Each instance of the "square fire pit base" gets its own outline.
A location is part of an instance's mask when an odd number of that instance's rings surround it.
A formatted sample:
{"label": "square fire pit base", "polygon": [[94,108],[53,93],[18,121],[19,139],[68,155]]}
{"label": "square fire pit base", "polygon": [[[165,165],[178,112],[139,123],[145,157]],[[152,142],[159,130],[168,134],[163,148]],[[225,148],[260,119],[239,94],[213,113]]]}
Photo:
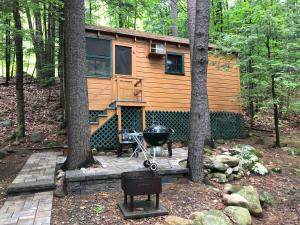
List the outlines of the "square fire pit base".
{"label": "square fire pit base", "polygon": [[118,205],[125,219],[135,219],[148,217],[152,217],[168,215],[168,210],[164,207],[160,205],[159,209],[155,209],[156,206],[155,201],[136,200],[134,203],[134,207],[135,207],[134,211],[130,211],[130,204],[120,203]]}

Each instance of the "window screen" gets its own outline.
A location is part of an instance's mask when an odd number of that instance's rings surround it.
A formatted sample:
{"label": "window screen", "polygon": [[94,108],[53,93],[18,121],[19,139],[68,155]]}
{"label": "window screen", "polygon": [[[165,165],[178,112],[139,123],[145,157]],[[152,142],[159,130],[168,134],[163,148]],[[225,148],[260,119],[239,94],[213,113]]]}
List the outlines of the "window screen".
{"label": "window screen", "polygon": [[90,38],[86,38],[86,51],[87,63],[88,75],[100,76],[105,77],[111,77],[111,42],[110,40],[102,39]]}
{"label": "window screen", "polygon": [[132,75],[132,51],[131,47],[117,46],[115,48],[115,73],[117,74]]}
{"label": "window screen", "polygon": [[179,74],[183,75],[184,73],[184,56],[180,54],[170,53],[168,53],[166,59],[166,73],[175,74]]}

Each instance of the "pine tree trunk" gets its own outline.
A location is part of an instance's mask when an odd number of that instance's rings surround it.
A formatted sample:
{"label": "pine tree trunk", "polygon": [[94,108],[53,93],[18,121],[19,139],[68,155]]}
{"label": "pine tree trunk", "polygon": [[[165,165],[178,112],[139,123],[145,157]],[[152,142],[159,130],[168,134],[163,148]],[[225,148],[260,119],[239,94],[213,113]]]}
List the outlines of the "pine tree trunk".
{"label": "pine tree trunk", "polygon": [[[194,45],[194,38],[195,28],[196,10],[196,0],[188,0],[188,9],[189,27],[189,33],[190,51],[191,67],[192,69],[192,61]],[[205,140],[205,144],[210,146],[212,147],[214,146],[214,142],[212,138],[211,131],[210,118],[209,109],[207,109],[207,111],[205,113],[205,121],[206,129]]]}
{"label": "pine tree trunk", "polygon": [[41,13],[40,10],[41,10],[39,1],[37,0],[33,0],[33,2],[35,5],[36,9],[34,9],[34,14],[35,28],[36,28],[35,32],[36,46],[36,50],[40,63],[40,65],[37,64],[36,70],[38,79],[42,79],[44,78],[45,62],[44,40],[43,34],[42,23]]}
{"label": "pine tree trunk", "polygon": [[13,14],[15,26],[15,40],[16,62],[16,83],[17,105],[17,119],[18,123],[17,132],[17,138],[23,138],[25,135],[25,120],[24,103],[23,82],[23,40],[21,32],[22,27],[21,26],[21,19],[19,11],[19,5],[18,0],[14,0],[13,5]]}
{"label": "pine tree trunk", "polygon": [[66,92],[67,102],[68,126],[68,141],[69,149],[66,164],[67,169],[75,169],[83,167],[93,162],[93,158],[90,149],[90,135],[88,105],[86,70],[85,36],[84,13],[85,10],[84,5],[84,0],[65,0],[65,8],[64,12],[65,18],[65,54],[66,58],[65,63]]}
{"label": "pine tree trunk", "polygon": [[[63,20],[61,19],[59,19],[59,40],[58,59],[58,76],[60,80],[60,103],[62,108],[66,109],[65,104],[65,98],[64,77],[64,45],[64,31]],[[63,8],[60,16],[61,17],[63,17]],[[63,0],[62,1],[63,3]]]}
{"label": "pine tree trunk", "polygon": [[11,46],[10,29],[9,31],[10,24],[10,20],[8,17],[6,20],[6,26],[5,43],[5,56],[6,72],[5,70],[6,78],[6,84],[7,86],[10,80],[10,71],[11,53]]}
{"label": "pine tree trunk", "polygon": [[[188,157],[189,173],[190,179],[195,182],[202,182],[204,178],[203,167],[203,151],[205,139],[207,132],[207,118],[206,120],[208,109],[207,82],[208,50],[208,38],[210,14],[210,0],[204,0],[202,1],[196,1],[196,5],[195,9],[196,15],[194,22],[190,21],[191,28],[190,33],[194,33],[192,45],[193,49],[192,52],[192,70],[191,74],[192,84],[191,101],[189,147]],[[190,5],[193,1],[189,1]],[[193,6],[189,7],[189,11]]]}
{"label": "pine tree trunk", "polygon": [[[279,125],[279,121],[278,106],[276,102],[277,100],[275,86],[275,76],[276,75],[272,74],[271,79],[271,86],[272,98],[274,103],[273,104],[273,109],[274,125],[276,138],[275,139],[275,147],[280,147],[280,136]],[[271,53],[270,38],[271,37],[267,36],[266,44],[267,52],[267,56],[270,61],[271,59]]]}
{"label": "pine tree trunk", "polygon": [[177,37],[178,35],[178,17],[177,4],[177,0],[170,0],[171,11],[172,25],[172,36],[173,36]]}

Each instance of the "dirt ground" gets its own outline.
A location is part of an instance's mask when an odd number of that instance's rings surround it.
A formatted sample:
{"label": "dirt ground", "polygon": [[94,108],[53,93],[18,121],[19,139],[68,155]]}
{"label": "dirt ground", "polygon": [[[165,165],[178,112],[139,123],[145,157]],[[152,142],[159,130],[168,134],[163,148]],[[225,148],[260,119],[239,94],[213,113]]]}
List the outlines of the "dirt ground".
{"label": "dirt ground", "polygon": [[[247,176],[233,183],[245,185],[253,185],[257,188],[259,192],[266,191],[272,194],[276,200],[277,207],[263,206],[263,216],[260,218],[253,218],[253,224],[266,225],[300,225],[300,176],[296,174],[295,169],[300,169],[300,160],[299,156],[291,156],[280,149],[271,148],[269,143],[273,140],[268,133],[256,133],[253,137],[243,140],[236,140],[235,143],[244,143],[251,144],[258,148],[262,153],[265,164],[268,168],[278,167],[282,167],[282,173],[271,173],[266,176]],[[124,220],[116,204],[123,201],[122,192],[115,192],[113,193],[98,193],[80,196],[68,196],[64,198],[55,198],[52,213],[52,225],[61,225],[59,224],[74,225],[99,224],[104,225],[140,224],[153,225],[157,222],[162,222],[165,217],[161,217],[132,220]],[[208,209],[223,209],[222,196],[222,191],[217,192],[213,187],[223,190],[223,185],[215,183],[208,185],[192,183],[186,179],[181,179],[177,183],[167,184],[163,185],[163,192],[161,196],[161,203],[169,210],[169,214],[188,218],[192,212]],[[290,135],[290,139],[300,140],[299,133],[294,133]],[[106,210],[102,213],[96,213],[96,207],[102,207]],[[267,143],[259,144],[254,144],[262,137]]]}
{"label": "dirt ground", "polygon": [[22,152],[15,152],[10,154],[6,157],[4,159],[0,160],[0,207],[2,206],[6,199],[7,198],[6,193],[8,187],[17,175],[18,173],[22,168],[25,163],[29,157],[31,153],[31,151],[24,151]]}

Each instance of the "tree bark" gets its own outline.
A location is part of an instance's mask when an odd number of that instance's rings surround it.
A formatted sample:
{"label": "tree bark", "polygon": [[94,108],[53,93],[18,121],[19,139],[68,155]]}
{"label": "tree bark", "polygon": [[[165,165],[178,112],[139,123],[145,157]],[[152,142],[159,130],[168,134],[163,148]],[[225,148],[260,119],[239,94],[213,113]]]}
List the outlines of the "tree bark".
{"label": "tree bark", "polygon": [[[65,104],[65,90],[64,86],[65,81],[64,76],[64,46],[65,48],[64,41],[64,34],[63,17],[63,7],[62,9],[59,21],[59,40],[58,59],[58,76],[60,80],[60,103],[62,108],[63,106],[64,110],[66,109]],[[63,0],[62,1],[63,3]]]}
{"label": "tree bark", "polygon": [[64,28],[65,34],[65,54],[66,58],[65,63],[66,90],[68,122],[68,140],[69,150],[67,155],[66,168],[69,169],[77,169],[85,166],[93,162],[93,158],[90,149],[90,135],[88,105],[87,84],[86,73],[87,75],[86,66],[85,36],[84,11],[85,13],[84,0],[65,0],[65,6],[64,10],[65,20]]}
{"label": "tree bark", "polygon": [[13,14],[15,26],[15,41],[16,63],[16,83],[17,105],[17,119],[18,123],[17,132],[17,138],[23,138],[25,135],[25,120],[24,103],[23,82],[23,40],[21,32],[22,27],[21,26],[21,19],[19,11],[19,4],[18,0],[14,0],[13,5]]}
{"label": "tree bark", "polygon": [[[188,0],[188,9],[189,29],[189,35],[190,51],[191,67],[192,69],[192,62],[194,47],[194,41],[195,29],[196,9],[196,0]],[[207,109],[207,110],[205,113],[205,123],[206,127],[205,140],[205,144],[210,146],[212,147],[214,146],[214,142],[211,133],[210,116],[209,109]]]}
{"label": "tree bark", "polygon": [[[271,88],[273,103],[273,115],[274,119],[275,137],[276,135],[275,142],[275,147],[280,147],[280,138],[279,123],[278,106],[276,100],[277,102],[277,99],[275,87],[275,76],[276,75],[272,74],[271,79]],[[267,35],[266,40],[267,56],[270,61],[271,59],[271,54],[270,37],[268,36]]]}
{"label": "tree bark", "polygon": [[170,0],[171,11],[172,25],[172,36],[173,36],[177,37],[178,35],[178,15],[177,4],[177,0]]}
{"label": "tree bark", "polygon": [[5,60],[6,68],[5,75],[6,73],[6,78],[5,81],[7,86],[10,80],[10,71],[11,53],[11,45],[10,28],[10,19],[8,14],[8,18],[6,20],[6,26],[5,43]]}
{"label": "tree bark", "polygon": [[[195,182],[202,182],[204,178],[203,167],[203,151],[205,139],[207,132],[207,118],[206,120],[208,109],[207,82],[208,50],[208,38],[210,14],[210,0],[204,0],[202,1],[196,1],[195,13],[196,15],[194,22],[190,20],[190,33],[194,33],[191,44],[193,48],[192,52],[192,70],[191,74],[192,84],[191,98],[190,121],[189,147],[188,156],[189,175],[191,180]],[[194,6],[189,6],[189,9],[193,9]],[[188,1],[190,3],[195,1]],[[191,17],[193,13],[192,11],[190,17]]]}

